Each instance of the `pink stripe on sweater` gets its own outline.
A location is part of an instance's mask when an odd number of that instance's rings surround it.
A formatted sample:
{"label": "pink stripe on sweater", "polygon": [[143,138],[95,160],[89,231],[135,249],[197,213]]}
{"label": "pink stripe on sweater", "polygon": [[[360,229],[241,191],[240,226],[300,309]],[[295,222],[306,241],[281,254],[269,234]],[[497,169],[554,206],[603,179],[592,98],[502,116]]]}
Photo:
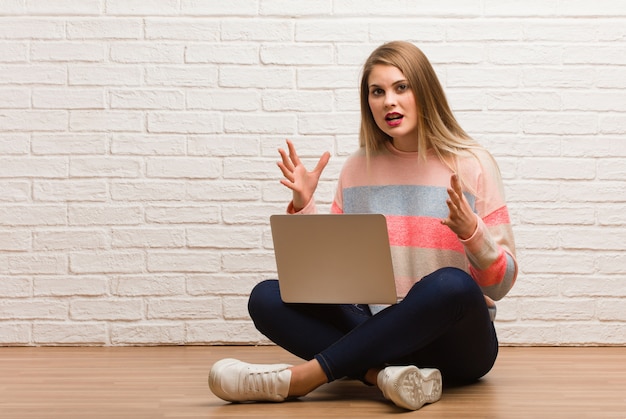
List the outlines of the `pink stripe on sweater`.
{"label": "pink stripe on sweater", "polygon": [[479,270],[470,265],[470,272],[472,276],[479,285],[485,287],[499,284],[503,279],[505,275],[507,267],[507,259],[504,250],[500,249],[500,254],[494,263],[484,270]]}
{"label": "pink stripe on sweater", "polygon": [[446,226],[442,225],[438,218],[408,216],[386,216],[391,246],[405,246],[436,249],[451,250],[463,253],[464,247],[456,235]]}
{"label": "pink stripe on sweater", "polygon": [[498,209],[492,212],[483,218],[484,223],[488,226],[492,226],[504,224],[511,224],[510,217],[508,211],[507,206],[503,206]]}

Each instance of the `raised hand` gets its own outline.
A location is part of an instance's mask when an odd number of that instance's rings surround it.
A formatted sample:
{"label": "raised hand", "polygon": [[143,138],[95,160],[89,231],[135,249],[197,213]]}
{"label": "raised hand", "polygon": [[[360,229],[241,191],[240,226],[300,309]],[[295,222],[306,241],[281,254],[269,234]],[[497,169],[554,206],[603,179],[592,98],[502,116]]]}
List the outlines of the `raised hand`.
{"label": "raised hand", "polygon": [[282,160],[277,163],[285,178],[279,181],[285,186],[293,191],[293,205],[295,210],[298,211],[305,207],[312,198],[318,184],[320,177],[330,158],[330,153],[326,152],[321,156],[316,166],[312,171],[308,171],[299,158],[292,142],[287,139],[288,152],[283,149],[278,150]]}
{"label": "raised hand", "polygon": [[462,192],[462,186],[457,174],[451,176],[450,186],[447,190],[449,197],[446,202],[449,209],[449,216],[441,221],[441,223],[448,226],[460,239],[468,239],[473,235],[477,227],[477,221],[476,216]]}

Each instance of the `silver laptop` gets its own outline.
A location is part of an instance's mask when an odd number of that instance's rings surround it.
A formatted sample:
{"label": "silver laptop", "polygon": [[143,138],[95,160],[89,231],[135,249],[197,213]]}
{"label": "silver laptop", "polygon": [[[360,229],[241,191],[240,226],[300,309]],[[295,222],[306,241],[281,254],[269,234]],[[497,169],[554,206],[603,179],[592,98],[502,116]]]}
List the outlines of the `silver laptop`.
{"label": "silver laptop", "polygon": [[394,304],[397,300],[394,276],[385,217],[380,214],[336,214],[290,215],[271,215],[270,220],[281,296],[284,302],[299,303]]}

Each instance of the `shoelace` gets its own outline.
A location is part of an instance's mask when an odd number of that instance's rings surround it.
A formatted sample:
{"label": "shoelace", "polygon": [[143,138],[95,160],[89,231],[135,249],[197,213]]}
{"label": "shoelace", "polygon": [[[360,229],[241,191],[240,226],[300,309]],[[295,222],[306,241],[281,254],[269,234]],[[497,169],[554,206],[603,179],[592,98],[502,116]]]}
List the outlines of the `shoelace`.
{"label": "shoelace", "polygon": [[247,393],[261,393],[272,396],[278,395],[276,386],[278,381],[278,374],[282,371],[268,371],[266,372],[252,372],[245,375],[243,382],[243,387]]}

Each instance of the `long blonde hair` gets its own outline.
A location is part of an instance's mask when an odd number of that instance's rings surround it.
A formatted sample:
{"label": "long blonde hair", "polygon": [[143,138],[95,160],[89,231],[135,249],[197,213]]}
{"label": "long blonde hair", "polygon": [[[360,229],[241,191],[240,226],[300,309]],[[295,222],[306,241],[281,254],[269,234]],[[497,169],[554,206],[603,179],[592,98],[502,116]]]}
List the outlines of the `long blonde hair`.
{"label": "long blonde hair", "polygon": [[457,158],[462,155],[474,154],[472,149],[482,149],[482,146],[468,135],[458,124],[448,104],[444,91],[431,64],[423,52],[412,43],[401,41],[394,41],[382,45],[373,51],[363,66],[360,88],[361,121],[360,130],[360,146],[365,148],[366,155],[370,156],[373,152],[380,150],[384,143],[392,139],[377,126],[371,111],[368,100],[369,93],[368,80],[373,67],[377,65],[389,65],[398,68],[406,78],[415,98],[418,113],[417,134],[418,155],[426,159],[427,149],[432,149],[443,163],[453,171],[457,172]]}

